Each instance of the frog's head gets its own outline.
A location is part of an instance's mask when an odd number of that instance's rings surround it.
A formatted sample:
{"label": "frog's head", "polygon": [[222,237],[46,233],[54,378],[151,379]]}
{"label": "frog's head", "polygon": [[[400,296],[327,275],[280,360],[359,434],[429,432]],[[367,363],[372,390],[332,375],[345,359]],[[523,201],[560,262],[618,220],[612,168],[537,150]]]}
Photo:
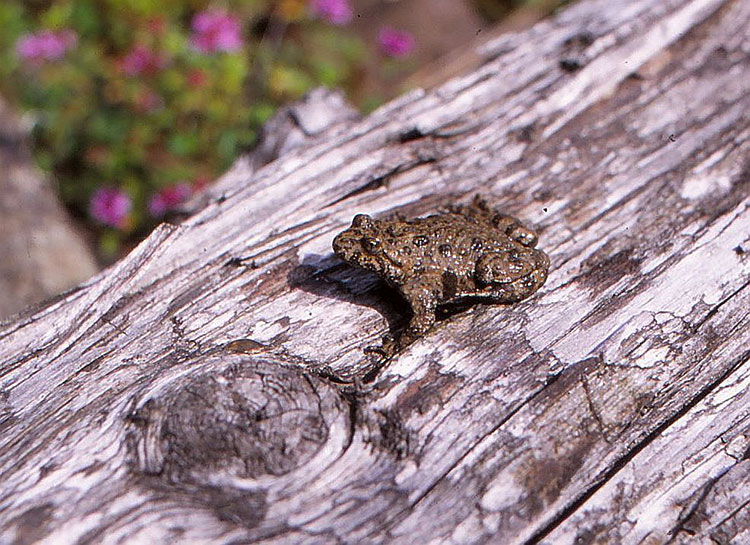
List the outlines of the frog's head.
{"label": "frog's head", "polygon": [[383,250],[383,240],[378,228],[377,222],[367,215],[358,213],[353,219],[351,227],[338,234],[335,238],[332,245],[335,254],[348,263],[380,274],[384,271],[387,259]]}

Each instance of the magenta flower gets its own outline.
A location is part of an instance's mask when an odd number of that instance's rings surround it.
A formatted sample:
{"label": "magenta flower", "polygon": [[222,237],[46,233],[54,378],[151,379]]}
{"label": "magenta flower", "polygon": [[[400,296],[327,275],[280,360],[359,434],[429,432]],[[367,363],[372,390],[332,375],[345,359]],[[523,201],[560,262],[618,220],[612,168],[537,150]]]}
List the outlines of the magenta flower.
{"label": "magenta flower", "polygon": [[310,0],[310,8],[315,15],[322,18],[331,23],[337,25],[345,25],[350,22],[353,17],[353,12],[347,0]]}
{"label": "magenta flower", "polygon": [[124,73],[130,76],[135,76],[142,73],[153,73],[164,67],[165,62],[163,58],[142,45],[137,45],[122,59],[121,68]]}
{"label": "magenta flower", "polygon": [[389,27],[383,27],[380,31],[378,37],[378,42],[382,52],[386,55],[392,57],[404,57],[411,53],[415,45],[415,41],[413,37],[409,32],[399,30]]}
{"label": "magenta flower", "polygon": [[45,30],[34,34],[28,34],[24,35],[17,41],[16,50],[19,57],[25,60],[36,62],[40,62],[46,60],[57,60],[63,57],[68,50],[74,47],[77,41],[77,37],[76,33],[70,30],[63,30],[56,32]]}
{"label": "magenta flower", "polygon": [[91,197],[89,210],[92,217],[101,223],[114,227],[122,227],[126,218],[132,207],[132,203],[130,197],[124,192],[115,188],[100,188]]}
{"label": "magenta flower", "polygon": [[191,187],[186,183],[182,183],[167,187],[154,194],[149,201],[148,206],[149,211],[153,217],[158,218],[162,216],[167,212],[173,209],[178,205],[188,199],[192,193]]}
{"label": "magenta flower", "polygon": [[224,12],[207,10],[199,13],[193,18],[192,27],[194,33],[191,39],[191,45],[203,53],[213,53],[222,51],[231,52],[239,50],[242,45],[242,41],[239,22],[231,15]]}

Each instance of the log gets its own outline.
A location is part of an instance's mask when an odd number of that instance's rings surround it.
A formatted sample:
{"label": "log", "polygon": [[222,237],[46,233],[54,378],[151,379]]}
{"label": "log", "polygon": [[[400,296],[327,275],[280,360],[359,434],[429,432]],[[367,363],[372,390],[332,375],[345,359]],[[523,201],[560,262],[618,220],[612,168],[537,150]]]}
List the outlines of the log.
{"label": "log", "polygon": [[[0,327],[0,537],[2,543],[555,543],[750,543],[750,135],[750,3],[739,0],[584,0],[523,32],[504,36],[483,46],[484,65],[431,91],[412,91],[360,120],[339,120],[264,166],[233,169],[220,183],[224,189],[179,223],[162,225],[128,256],[75,290]],[[357,214],[421,216],[478,194],[535,227],[551,260],[549,280],[533,297],[514,305],[480,305],[444,317],[430,333],[401,351],[374,377],[365,347],[405,325],[409,310],[378,278],[340,262],[331,252],[331,240]]]}

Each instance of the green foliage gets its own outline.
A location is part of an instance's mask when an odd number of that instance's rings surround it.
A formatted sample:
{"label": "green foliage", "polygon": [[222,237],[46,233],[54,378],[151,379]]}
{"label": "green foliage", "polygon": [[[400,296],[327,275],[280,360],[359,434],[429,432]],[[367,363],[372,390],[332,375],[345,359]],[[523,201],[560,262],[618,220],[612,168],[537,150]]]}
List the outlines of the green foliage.
{"label": "green foliage", "polygon": [[[158,220],[149,209],[149,199],[177,183],[192,184],[215,178],[244,150],[253,144],[260,127],[280,103],[297,98],[315,85],[350,86],[366,53],[362,43],[343,27],[332,26],[307,15],[306,0],[227,0],[220,10],[207,0],[36,0],[2,0],[0,10],[0,91],[12,102],[31,113],[34,123],[33,136],[37,163],[54,174],[64,201],[78,216],[87,217],[100,234],[100,250],[113,255],[127,239],[144,234]],[[194,42],[197,31],[191,27],[196,16],[207,11],[220,11],[237,23],[241,41],[226,49],[203,50]],[[92,199],[104,186],[124,192],[132,204],[118,221],[94,221],[90,214]],[[53,34],[61,41],[66,32],[74,37],[61,57],[32,58],[19,52],[19,43],[27,35]]]}

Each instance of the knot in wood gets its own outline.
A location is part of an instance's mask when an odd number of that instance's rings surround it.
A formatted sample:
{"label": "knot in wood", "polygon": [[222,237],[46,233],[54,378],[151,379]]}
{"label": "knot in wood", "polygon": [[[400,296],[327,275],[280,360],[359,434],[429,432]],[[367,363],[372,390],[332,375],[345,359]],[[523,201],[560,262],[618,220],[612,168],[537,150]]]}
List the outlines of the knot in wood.
{"label": "knot in wood", "polygon": [[186,379],[159,397],[150,399],[136,415],[136,419],[145,423],[145,429],[138,446],[139,464],[144,472],[161,474],[171,482],[198,484],[216,483],[216,479],[256,479],[264,475],[279,476],[286,474],[309,462],[329,439],[331,421],[340,419],[344,403],[333,388],[319,379],[275,363],[247,360],[241,364],[235,363],[216,373],[201,375]]}

